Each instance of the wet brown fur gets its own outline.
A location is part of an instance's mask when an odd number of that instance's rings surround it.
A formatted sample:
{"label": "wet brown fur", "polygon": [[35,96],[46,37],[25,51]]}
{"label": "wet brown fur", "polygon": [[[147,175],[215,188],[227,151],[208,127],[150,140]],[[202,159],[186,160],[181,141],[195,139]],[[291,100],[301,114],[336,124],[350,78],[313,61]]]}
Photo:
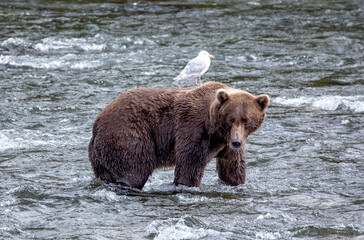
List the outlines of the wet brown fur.
{"label": "wet brown fur", "polygon": [[[151,89],[143,88],[131,90],[122,94],[107,105],[97,118],[93,126],[92,136],[89,146],[89,159],[94,170],[95,176],[107,182],[118,183],[141,189],[153,171],[157,168],[176,165],[174,183],[190,186],[199,186],[207,163],[216,156],[218,174],[220,179],[229,185],[237,185],[245,182],[245,162],[244,151],[246,138],[260,127],[265,117],[264,109],[268,106],[269,99],[266,95],[254,96],[244,91],[230,88],[220,83],[214,82],[208,82],[199,87],[187,90],[175,89]],[[241,146],[237,147],[232,144],[238,145],[241,141]]]}

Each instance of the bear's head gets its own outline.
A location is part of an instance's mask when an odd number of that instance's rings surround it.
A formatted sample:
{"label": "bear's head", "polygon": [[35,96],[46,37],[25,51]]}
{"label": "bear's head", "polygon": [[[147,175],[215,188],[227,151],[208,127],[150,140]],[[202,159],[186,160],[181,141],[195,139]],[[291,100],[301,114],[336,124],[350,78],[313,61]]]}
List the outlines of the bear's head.
{"label": "bear's head", "polygon": [[210,119],[215,129],[220,136],[224,138],[229,147],[236,150],[244,148],[247,137],[254,132],[257,131],[262,124],[265,118],[265,113],[264,111],[267,107],[269,103],[269,97],[266,95],[260,95],[256,97],[245,91],[239,90],[234,90],[218,89],[210,108]]}

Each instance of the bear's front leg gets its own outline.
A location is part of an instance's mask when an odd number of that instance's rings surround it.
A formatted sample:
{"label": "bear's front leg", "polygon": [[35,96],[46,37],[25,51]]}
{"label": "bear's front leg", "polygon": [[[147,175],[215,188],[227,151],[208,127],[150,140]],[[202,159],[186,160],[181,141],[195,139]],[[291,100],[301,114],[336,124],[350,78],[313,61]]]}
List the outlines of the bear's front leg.
{"label": "bear's front leg", "polygon": [[243,149],[237,150],[232,149],[227,147],[219,153],[216,158],[217,168],[219,179],[228,185],[234,186],[245,183],[246,168],[245,155]]}
{"label": "bear's front leg", "polygon": [[190,153],[188,157],[184,158],[177,157],[175,172],[174,184],[179,185],[181,184],[190,187],[198,187],[200,186],[203,175],[203,173],[207,164],[207,160],[200,154],[196,154]]}

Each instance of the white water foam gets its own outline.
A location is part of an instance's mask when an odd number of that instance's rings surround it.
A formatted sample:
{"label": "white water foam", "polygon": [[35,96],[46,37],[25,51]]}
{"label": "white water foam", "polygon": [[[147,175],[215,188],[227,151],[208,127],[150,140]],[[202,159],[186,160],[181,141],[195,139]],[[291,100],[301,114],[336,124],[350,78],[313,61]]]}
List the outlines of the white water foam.
{"label": "white water foam", "polygon": [[6,40],[2,41],[0,45],[3,46],[7,46],[11,45],[16,46],[30,46],[31,44],[32,43],[27,40],[22,38],[18,38],[16,37],[14,38],[10,38]]}
{"label": "white water foam", "polygon": [[257,232],[255,235],[257,240],[258,239],[269,239],[273,240],[276,239],[280,239],[281,237],[280,233],[276,232],[273,233],[269,232]]}
{"label": "white water foam", "polygon": [[24,66],[36,68],[40,68],[53,69],[61,67],[65,65],[65,63],[61,60],[59,60],[59,58],[53,60],[48,58],[40,57],[33,57],[28,55],[18,56],[6,56],[0,55],[0,64],[8,64],[14,66]]}
{"label": "white water foam", "polygon": [[281,105],[287,106],[298,107],[304,107],[306,106],[325,110],[334,111],[340,109],[348,109],[356,113],[364,112],[364,95],[359,95],[357,96],[331,96],[309,97],[303,97],[303,96],[296,98],[292,98],[278,97],[272,100],[273,102]]}
{"label": "white water foam", "polygon": [[178,195],[177,194],[178,201],[183,204],[200,203],[202,202],[203,203],[213,202],[214,199],[209,198],[204,196],[190,196],[182,194]]}
{"label": "white water foam", "polygon": [[54,50],[69,49],[81,49],[85,51],[100,51],[106,48],[106,44],[102,43],[103,44],[97,44],[92,41],[96,40],[92,38],[91,39],[77,38],[69,38],[71,39],[65,38],[49,37],[44,39],[43,39],[41,43],[39,43],[35,44],[34,48],[40,51],[45,52],[46,52]]}
{"label": "white water foam", "polygon": [[122,196],[118,196],[116,193],[106,189],[101,189],[92,194],[92,195],[98,199],[105,200],[111,202],[118,202],[122,200],[123,200]]}
{"label": "white water foam", "polygon": [[101,66],[102,65],[101,61],[97,60],[92,60],[94,61],[82,61],[75,63],[70,66],[73,69],[79,69],[92,68],[96,68]]}
{"label": "white water foam", "polygon": [[226,232],[222,233],[211,229],[207,229],[202,227],[195,227],[187,226],[191,224],[186,224],[185,219],[191,217],[187,215],[182,217],[174,224],[171,223],[166,220],[164,221],[157,220],[152,222],[149,225],[146,230],[146,233],[150,236],[154,235],[154,240],[169,240],[192,239],[199,239],[203,238],[210,239],[218,239],[230,237],[233,237],[233,233]]}
{"label": "white water foam", "polygon": [[23,66],[35,68],[46,69],[72,68],[74,69],[96,68],[102,65],[101,60],[87,60],[79,61],[76,56],[72,54],[69,54],[61,58],[49,57],[44,57],[40,56],[38,57],[26,55],[20,56],[8,56],[0,55],[0,64],[8,64],[14,66]]}
{"label": "white water foam", "polygon": [[42,52],[46,52],[56,50],[70,50],[77,49],[85,51],[102,51],[108,46],[104,43],[96,43],[104,40],[100,36],[96,35],[95,37],[91,38],[68,38],[52,37],[48,37],[43,39],[38,43],[33,43],[27,39],[21,38],[9,38],[5,40],[0,43],[1,46],[18,46],[31,47]]}
{"label": "white water foam", "polygon": [[[0,152],[2,152],[11,149],[27,149],[35,147],[50,145],[56,145],[56,141],[49,139],[49,136],[45,136],[41,133],[36,131],[26,130],[25,130],[20,133],[13,129],[9,129],[11,130],[1,130],[0,133]],[[46,139],[41,139],[43,138],[48,138]]]}

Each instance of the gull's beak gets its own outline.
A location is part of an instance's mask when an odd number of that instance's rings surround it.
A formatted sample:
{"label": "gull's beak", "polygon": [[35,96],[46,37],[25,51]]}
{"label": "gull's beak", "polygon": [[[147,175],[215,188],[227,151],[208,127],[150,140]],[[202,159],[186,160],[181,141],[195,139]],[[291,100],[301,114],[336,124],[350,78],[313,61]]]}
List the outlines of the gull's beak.
{"label": "gull's beak", "polygon": [[210,55],[210,58],[214,58],[214,56],[212,55]]}

